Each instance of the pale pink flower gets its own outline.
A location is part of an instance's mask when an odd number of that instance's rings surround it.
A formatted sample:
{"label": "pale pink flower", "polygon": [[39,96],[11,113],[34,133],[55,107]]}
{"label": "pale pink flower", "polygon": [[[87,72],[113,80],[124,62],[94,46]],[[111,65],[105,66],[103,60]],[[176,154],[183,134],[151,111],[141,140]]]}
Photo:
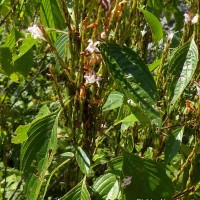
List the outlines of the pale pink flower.
{"label": "pale pink flower", "polygon": [[102,0],[100,1],[102,5],[105,10],[110,11],[111,7],[111,1],[109,0]]}
{"label": "pale pink flower", "polygon": [[186,13],[184,15],[185,19],[184,20],[187,25],[191,20],[190,16]]}
{"label": "pale pink flower", "polygon": [[100,52],[97,46],[99,43],[99,41],[93,42],[93,40],[91,39],[88,40],[89,45],[87,46],[86,51],[90,52],[92,54],[94,52],[100,53],[98,52]]}
{"label": "pale pink flower", "polygon": [[191,21],[192,24],[194,24],[198,22],[198,18],[199,16],[200,15],[196,14]]}
{"label": "pale pink flower", "polygon": [[84,75],[84,77],[86,81],[86,83],[91,84],[95,83],[96,81],[97,83],[102,80],[102,78],[97,76],[95,72],[92,70],[90,70],[89,75]]}
{"label": "pale pink flower", "polygon": [[45,39],[43,34],[39,27],[35,24],[31,27],[28,27],[28,30],[31,34],[34,39],[40,38],[41,39],[46,41],[46,39]]}
{"label": "pale pink flower", "polygon": [[197,14],[192,18],[186,13],[184,14],[185,18],[184,20],[186,24],[190,23],[190,21],[193,25],[194,24],[198,22],[199,15]]}

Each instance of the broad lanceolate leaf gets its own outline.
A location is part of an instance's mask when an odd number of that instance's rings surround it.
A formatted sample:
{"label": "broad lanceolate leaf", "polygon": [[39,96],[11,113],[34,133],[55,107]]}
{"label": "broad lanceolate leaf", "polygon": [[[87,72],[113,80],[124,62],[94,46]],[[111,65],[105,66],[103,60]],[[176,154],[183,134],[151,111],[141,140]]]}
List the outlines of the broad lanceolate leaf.
{"label": "broad lanceolate leaf", "polygon": [[125,96],[121,93],[116,91],[112,92],[111,92],[108,97],[105,103],[102,108],[103,112],[109,110],[111,110],[117,108],[121,106],[123,102],[123,97]]}
{"label": "broad lanceolate leaf", "polygon": [[182,139],[184,130],[184,127],[183,127],[176,129],[169,137],[166,143],[165,150],[165,161],[166,165],[168,163],[175,157],[179,150],[181,146]]}
{"label": "broad lanceolate leaf", "polygon": [[168,177],[165,172],[165,171],[160,164],[154,161],[148,159],[144,159],[137,156],[133,154],[125,153],[124,152],[123,169],[123,181],[122,179],[123,194],[126,200],[137,199],[171,199],[174,193],[174,187],[171,180]]}
{"label": "broad lanceolate leaf", "polygon": [[38,120],[33,123],[27,133],[28,138],[22,146],[20,159],[21,163],[21,169],[25,182],[24,191],[28,199],[35,200],[37,199],[40,192],[41,187],[45,177],[46,172],[51,162],[56,151],[57,145],[57,132],[58,116],[58,112],[56,112],[45,116]]}
{"label": "broad lanceolate leaf", "polygon": [[[92,188],[94,192],[95,199],[100,200],[106,199],[107,196],[112,194],[112,196],[114,196],[113,192],[113,187],[117,188],[115,189],[119,188],[115,185],[117,180],[115,175],[111,173],[106,173],[108,174],[103,175],[97,179],[94,183],[93,187]],[[118,191],[114,191],[117,193],[118,193]]]}
{"label": "broad lanceolate leaf", "polygon": [[161,119],[159,113],[155,110],[157,96],[157,92],[155,83],[153,78],[148,68],[145,64],[138,56],[133,50],[125,46],[121,46],[117,44],[109,44],[101,43],[101,52],[105,62],[110,71],[112,76],[114,80],[118,83],[121,90],[129,101],[130,106],[133,111],[135,116],[141,121],[147,118],[153,123],[161,124]]}
{"label": "broad lanceolate leaf", "polygon": [[118,180],[116,180],[113,186],[109,192],[106,198],[106,200],[114,200],[118,199],[118,198],[120,191],[120,185]]}
{"label": "broad lanceolate leaf", "polygon": [[146,20],[150,27],[152,32],[152,36],[155,43],[157,44],[159,41],[160,40],[163,38],[163,32],[161,23],[159,21],[152,13],[142,9],[139,9],[144,15],[146,19]]}
{"label": "broad lanceolate leaf", "polygon": [[[57,51],[62,59],[65,60],[67,59],[65,58],[69,59],[71,57],[69,49],[67,46],[69,40],[68,39],[68,35],[66,34],[61,34],[57,39],[55,43],[55,48],[56,46]],[[59,62],[57,58],[55,56],[56,62],[56,69],[57,73],[59,71],[61,67]]]}
{"label": "broad lanceolate leaf", "polygon": [[170,79],[168,86],[169,108],[168,107],[169,113],[173,110],[176,103],[178,99],[179,99],[183,92],[186,87],[191,80],[196,69],[198,60],[198,49],[196,45],[194,40],[193,39],[184,44],[181,48],[176,51],[171,60],[169,64],[168,77],[166,78]]}
{"label": "broad lanceolate leaf", "polygon": [[87,155],[81,147],[78,147],[76,153],[76,159],[79,166],[81,170],[86,176],[90,176],[91,174],[90,164],[90,160]]}
{"label": "broad lanceolate leaf", "polygon": [[90,200],[90,196],[85,183],[85,180],[83,180],[65,195],[64,196],[59,199],[61,200]]}
{"label": "broad lanceolate leaf", "polygon": [[[58,6],[57,1],[47,0],[42,0],[40,10],[41,23],[45,26],[52,28],[57,28],[61,29],[61,30],[65,28],[65,26],[63,18]],[[54,40],[55,38],[55,33],[53,36]]]}

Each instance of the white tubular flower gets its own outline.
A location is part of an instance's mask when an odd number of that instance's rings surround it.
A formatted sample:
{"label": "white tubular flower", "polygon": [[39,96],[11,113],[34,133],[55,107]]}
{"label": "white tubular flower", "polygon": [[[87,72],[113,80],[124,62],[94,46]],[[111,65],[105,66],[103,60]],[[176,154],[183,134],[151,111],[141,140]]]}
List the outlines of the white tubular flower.
{"label": "white tubular flower", "polygon": [[194,24],[198,22],[198,18],[199,16],[200,15],[196,14],[191,21],[192,24]]}
{"label": "white tubular flower", "polygon": [[145,35],[147,31],[146,30],[141,30],[143,31],[140,31],[143,38],[144,36]]}
{"label": "white tubular flower", "polygon": [[171,42],[173,38],[174,34],[173,32],[169,34],[167,38],[168,41]]}
{"label": "white tubular flower", "polygon": [[187,25],[191,20],[190,16],[186,13],[184,15],[185,19],[184,20]]}
{"label": "white tubular flower", "polygon": [[102,80],[102,78],[101,77],[97,77],[95,72],[92,70],[90,70],[89,75],[84,75],[84,77],[86,81],[87,84],[94,84],[96,81],[97,83]]}
{"label": "white tubular flower", "polygon": [[101,39],[105,40],[106,38],[106,34],[107,33],[103,32],[101,34]]}
{"label": "white tubular flower", "polygon": [[28,30],[31,34],[34,39],[40,38],[41,39],[45,41],[47,40],[45,39],[42,32],[39,27],[35,24],[31,27],[28,27]]}
{"label": "white tubular flower", "polygon": [[131,184],[132,176],[128,176],[122,180],[122,187],[124,188],[129,185]]}
{"label": "white tubular flower", "polygon": [[97,46],[99,43],[99,41],[93,42],[93,40],[91,39],[88,40],[89,45],[87,46],[86,51],[90,52],[92,54],[94,52],[100,53],[98,52],[100,52]]}

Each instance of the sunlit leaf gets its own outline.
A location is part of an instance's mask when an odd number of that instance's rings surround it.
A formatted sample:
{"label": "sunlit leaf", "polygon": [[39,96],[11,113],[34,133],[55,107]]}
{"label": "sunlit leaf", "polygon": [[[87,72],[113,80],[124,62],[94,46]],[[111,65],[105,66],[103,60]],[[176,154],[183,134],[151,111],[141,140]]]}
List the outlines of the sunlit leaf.
{"label": "sunlit leaf", "polygon": [[26,125],[20,125],[16,130],[14,133],[14,135],[11,141],[12,143],[17,144],[21,143],[28,139],[28,137],[27,133],[29,129],[30,129],[32,124],[33,124],[38,120],[47,115],[51,113],[50,112],[47,106],[45,104],[44,107],[43,105],[39,111],[38,115],[36,117],[30,124]]}
{"label": "sunlit leaf", "polygon": [[168,111],[169,109],[169,113],[173,110],[176,103],[191,80],[193,76],[197,66],[198,58],[198,49],[193,39],[189,41],[176,51],[171,60],[169,64],[168,77],[172,81],[168,82],[168,88],[169,106]]}
{"label": "sunlit leaf", "polygon": [[152,63],[148,65],[149,70],[152,71],[156,69],[161,63],[161,59],[157,59],[159,60],[156,60]]}
{"label": "sunlit leaf", "polygon": [[30,128],[30,124],[28,125],[20,125],[16,130],[14,133],[15,136],[12,138],[11,142],[15,144],[18,144],[23,142],[28,139],[27,133]]}
{"label": "sunlit leaf", "polygon": [[[106,198],[109,193],[111,194],[112,192],[113,189],[112,189],[116,182],[116,177],[115,175],[111,173],[106,173],[108,174],[103,175],[97,179],[94,183],[92,188],[94,192],[95,199],[99,200],[106,199]],[[110,192],[111,190],[111,193]]]}
{"label": "sunlit leaf", "polygon": [[118,180],[116,180],[113,186],[110,190],[106,198],[106,200],[116,200],[118,198],[120,191],[120,185]]}
{"label": "sunlit leaf", "polygon": [[[58,52],[60,57],[64,60],[66,60],[66,58],[69,59],[71,57],[70,52],[68,47],[67,49],[68,41],[69,43],[68,36],[67,34],[61,34],[57,39],[55,43],[55,46]],[[61,67],[59,62],[57,58],[55,56],[56,62],[56,70],[58,73]]]}
{"label": "sunlit leaf", "polygon": [[[66,27],[65,26],[64,21],[58,6],[57,1],[43,0],[41,2],[40,12],[40,16],[41,22],[44,26],[52,28],[58,28],[62,30]],[[54,40],[56,39],[56,35],[54,34],[52,34],[52,36]]]}
{"label": "sunlit leaf", "polygon": [[20,37],[20,33],[17,29],[16,27],[13,27],[11,32],[9,32],[11,33],[7,35],[5,41],[5,45],[4,43],[3,47],[7,47],[11,49],[14,47],[17,41]]}
{"label": "sunlit leaf", "polygon": [[102,108],[103,111],[111,110],[117,108],[121,106],[123,102],[123,97],[124,95],[119,92],[115,91],[113,92],[111,92],[108,97],[105,103]]}
{"label": "sunlit leaf", "polygon": [[38,39],[34,39],[30,34],[23,40],[22,44],[19,49],[19,54],[13,56],[12,61],[13,59],[13,62],[20,58],[21,57],[26,53],[36,44],[37,40]]}
{"label": "sunlit leaf", "polygon": [[146,19],[146,20],[150,27],[152,32],[152,36],[155,43],[157,44],[163,37],[163,33],[162,26],[160,22],[152,13],[147,11],[148,10],[139,9],[144,15]]}
{"label": "sunlit leaf", "polygon": [[165,150],[165,161],[166,165],[168,163],[175,157],[179,150],[181,146],[182,139],[184,130],[184,127],[179,127],[181,128],[176,129],[169,137],[166,143]]}

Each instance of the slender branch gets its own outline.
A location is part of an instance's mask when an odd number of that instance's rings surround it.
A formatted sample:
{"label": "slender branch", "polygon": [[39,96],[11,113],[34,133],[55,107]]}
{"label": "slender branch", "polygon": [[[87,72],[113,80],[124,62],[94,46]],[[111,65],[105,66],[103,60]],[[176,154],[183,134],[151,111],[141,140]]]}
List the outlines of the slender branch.
{"label": "slender branch", "polygon": [[10,14],[16,10],[16,5],[20,2],[18,1],[14,4],[13,5],[6,15],[0,22],[0,26],[2,26],[6,21]]}

